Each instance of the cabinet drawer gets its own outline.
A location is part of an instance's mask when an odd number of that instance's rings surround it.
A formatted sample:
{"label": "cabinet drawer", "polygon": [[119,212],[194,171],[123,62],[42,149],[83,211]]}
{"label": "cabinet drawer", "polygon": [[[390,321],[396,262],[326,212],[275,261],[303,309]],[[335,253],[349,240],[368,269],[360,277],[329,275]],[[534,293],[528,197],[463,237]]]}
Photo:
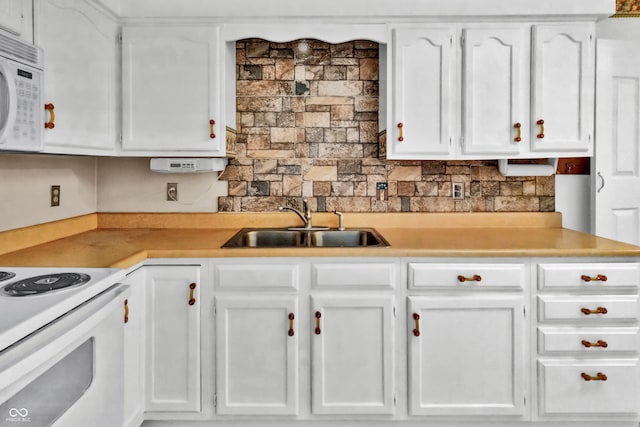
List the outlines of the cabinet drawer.
{"label": "cabinet drawer", "polygon": [[289,290],[296,290],[299,286],[299,267],[295,264],[274,264],[270,265],[252,264],[232,264],[228,265],[214,265],[214,279],[218,288],[239,290],[250,289]]}
{"label": "cabinet drawer", "polygon": [[612,353],[625,352],[637,352],[639,345],[639,334],[640,328],[636,327],[588,328],[548,328],[542,327],[538,329],[538,347],[540,354],[558,352],[569,352],[597,356],[605,356]]}
{"label": "cabinet drawer", "polygon": [[538,265],[538,283],[540,289],[551,288],[549,289],[562,288],[584,288],[584,289],[617,287],[624,288],[636,288],[640,283],[640,263],[579,263],[577,264],[542,264]]}
{"label": "cabinet drawer", "polygon": [[[546,361],[539,362],[540,410],[540,415],[581,414],[587,415],[606,414],[637,414],[640,400],[638,374],[638,359],[608,360],[596,361],[590,360],[582,362]],[[584,380],[583,374],[596,378],[599,373],[604,374],[607,380]]]}
{"label": "cabinet drawer", "polygon": [[312,285],[315,287],[342,287],[349,286],[381,288],[394,288],[396,279],[396,268],[394,263],[317,263],[312,265]]}
{"label": "cabinet drawer", "polygon": [[573,320],[595,322],[613,320],[625,320],[632,321],[637,319],[638,315],[638,295],[618,295],[614,296],[570,296],[566,297],[546,296],[539,296],[539,318],[542,321],[553,320]]}
{"label": "cabinet drawer", "polygon": [[458,288],[462,289],[479,288],[522,288],[525,281],[525,266],[521,264],[434,264],[409,263],[408,268],[408,280],[409,288],[418,289],[423,288],[436,289],[447,289]]}

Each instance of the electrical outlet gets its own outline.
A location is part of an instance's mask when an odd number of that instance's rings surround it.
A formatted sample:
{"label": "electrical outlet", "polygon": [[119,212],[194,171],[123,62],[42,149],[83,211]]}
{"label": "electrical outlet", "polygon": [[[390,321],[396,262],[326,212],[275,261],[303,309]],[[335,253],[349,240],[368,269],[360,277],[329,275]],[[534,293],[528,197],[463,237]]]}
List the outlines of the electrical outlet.
{"label": "electrical outlet", "polygon": [[166,200],[169,201],[178,201],[178,183],[167,183],[166,194]]}
{"label": "electrical outlet", "polygon": [[465,193],[464,187],[464,183],[452,183],[452,196],[454,200],[460,200],[464,199]]}
{"label": "electrical outlet", "polygon": [[386,182],[377,182],[376,185],[376,199],[380,201],[384,201],[388,200],[388,183]]}
{"label": "electrical outlet", "polygon": [[50,191],[50,206],[53,207],[58,206],[60,205],[60,201],[61,189],[60,185],[52,185]]}

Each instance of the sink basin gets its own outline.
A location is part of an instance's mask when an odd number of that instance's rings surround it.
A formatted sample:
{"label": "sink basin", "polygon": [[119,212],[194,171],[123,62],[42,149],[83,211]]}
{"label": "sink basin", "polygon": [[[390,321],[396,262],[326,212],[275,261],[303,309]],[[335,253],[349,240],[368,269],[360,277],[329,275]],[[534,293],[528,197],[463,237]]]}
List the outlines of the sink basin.
{"label": "sink basin", "polygon": [[293,247],[302,246],[303,239],[304,235],[298,231],[285,230],[279,229],[260,229],[256,230],[248,229],[243,229],[223,245],[223,247]]}
{"label": "sink basin", "polygon": [[330,229],[315,230],[283,229],[262,229],[244,228],[237,233],[221,247],[226,248],[259,248],[324,247],[378,247],[389,246],[388,242],[375,230],[370,228],[342,230]]}
{"label": "sink basin", "polygon": [[325,231],[317,231],[310,233],[311,241],[311,246],[322,247],[349,247],[372,246],[389,246],[380,235],[370,230],[327,230]]}

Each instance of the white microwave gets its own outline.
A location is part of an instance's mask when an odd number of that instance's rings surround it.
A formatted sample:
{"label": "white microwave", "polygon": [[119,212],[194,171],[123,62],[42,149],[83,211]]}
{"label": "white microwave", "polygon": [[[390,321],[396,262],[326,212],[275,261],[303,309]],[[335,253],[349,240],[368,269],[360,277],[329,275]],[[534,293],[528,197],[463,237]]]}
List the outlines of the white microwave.
{"label": "white microwave", "polygon": [[0,150],[24,152],[42,151],[43,147],[44,111],[43,100],[43,50],[5,32],[0,31]]}

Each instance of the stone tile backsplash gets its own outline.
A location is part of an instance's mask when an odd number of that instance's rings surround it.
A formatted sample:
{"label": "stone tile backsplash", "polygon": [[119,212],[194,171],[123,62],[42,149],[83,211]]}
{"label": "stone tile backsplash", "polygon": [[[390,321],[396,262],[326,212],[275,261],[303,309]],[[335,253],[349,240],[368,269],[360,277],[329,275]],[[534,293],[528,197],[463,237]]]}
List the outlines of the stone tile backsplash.
{"label": "stone tile backsplash", "polygon": [[[274,43],[256,38],[236,42],[237,64],[237,123],[235,147],[236,155],[220,178],[229,182],[228,196],[219,197],[219,211],[274,211],[280,205],[300,206],[302,198],[308,198],[313,211],[392,212],[555,211],[554,177],[503,177],[498,170],[496,161],[393,161],[384,159],[385,132],[378,132],[378,44],[370,41],[355,41],[334,45],[314,40]],[[463,184],[464,189],[462,199],[452,198],[453,184]]]}

